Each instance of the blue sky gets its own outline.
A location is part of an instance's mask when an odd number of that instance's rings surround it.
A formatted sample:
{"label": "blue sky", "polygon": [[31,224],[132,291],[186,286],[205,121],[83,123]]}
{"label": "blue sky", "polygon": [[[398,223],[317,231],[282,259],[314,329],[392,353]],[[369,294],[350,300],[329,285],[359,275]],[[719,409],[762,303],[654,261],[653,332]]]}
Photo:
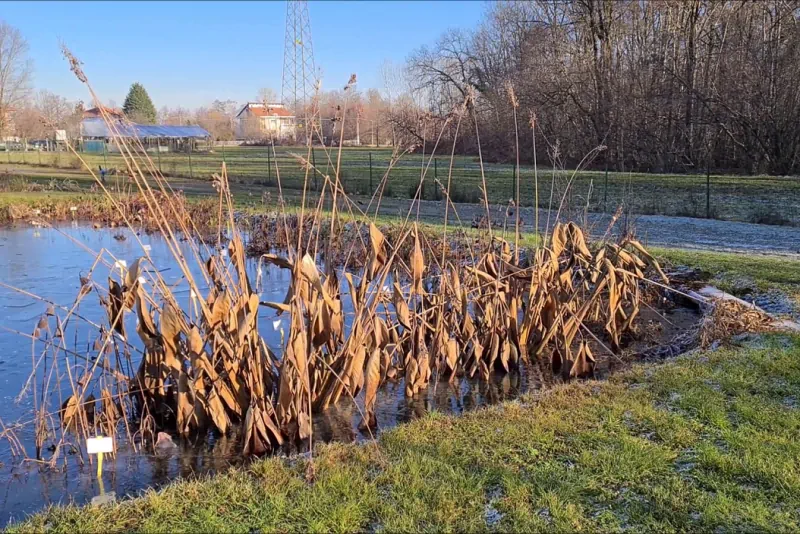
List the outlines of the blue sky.
{"label": "blue sky", "polygon": [[[19,29],[30,45],[30,56],[34,64],[34,88],[47,89],[73,100],[90,101],[87,92],[69,71],[60,53],[59,44],[62,40],[84,63],[85,71],[99,97],[105,102],[112,100],[121,105],[130,84],[136,80],[146,87],[157,108],[166,105],[194,108],[218,99],[242,102],[255,97],[260,87],[271,87],[280,95],[286,5],[284,1],[265,2],[3,2],[0,18]],[[386,59],[399,65],[418,45],[431,43],[447,28],[471,28],[479,22],[486,8],[484,2],[354,2],[309,2],[315,60],[323,75],[323,88],[343,87],[352,72],[358,73],[359,89],[381,88],[380,67]]]}

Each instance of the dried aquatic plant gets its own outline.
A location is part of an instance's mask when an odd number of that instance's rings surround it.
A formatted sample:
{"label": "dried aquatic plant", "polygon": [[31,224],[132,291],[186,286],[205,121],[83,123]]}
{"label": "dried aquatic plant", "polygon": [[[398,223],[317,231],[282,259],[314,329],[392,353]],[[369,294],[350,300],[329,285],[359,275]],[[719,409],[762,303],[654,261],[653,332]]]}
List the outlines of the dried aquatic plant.
{"label": "dried aquatic plant", "polygon": [[[341,155],[323,150],[335,173],[324,173],[305,157],[306,180],[319,177],[323,183],[316,204],[306,205],[305,187],[299,214],[287,214],[280,200],[280,171],[277,175],[280,212],[249,230],[261,244],[259,264],[268,263],[291,272],[286,295],[282,302],[261,302],[249,279],[244,261],[248,251],[234,217],[234,207],[225,165],[214,179],[219,196],[214,207],[217,248],[195,239],[184,243],[181,236],[197,234],[198,225],[179,196],[170,187],[139,141],[121,137],[110,117],[104,117],[154,229],[161,233],[192,295],[192,303],[182,307],[173,287],[165,282],[146,251],[128,267],[103,250],[95,263],[118,265],[106,282],[97,282],[89,272],[71,310],[49,310],[34,328],[33,345],[46,348],[38,358],[33,354],[32,394],[41,401],[36,404],[37,445],[57,444],[51,462],[75,435],[85,437],[98,431],[126,438],[135,445],[166,429],[186,436],[212,431],[224,434],[241,425],[244,454],[264,454],[287,442],[312,441],[314,415],[345,397],[361,398],[362,428],[375,428],[378,391],[388,381],[403,379],[407,397],[420,394],[433,380],[455,381],[460,375],[488,380],[493,373],[511,373],[528,359],[546,358],[565,379],[592,376],[599,347],[619,351],[624,335],[634,329],[642,297],[641,284],[653,274],[664,287],[670,283],[657,263],[637,241],[629,239],[592,247],[577,224],[556,223],[546,245],[526,252],[519,247],[519,193],[515,200],[515,236],[513,244],[493,234],[491,224],[478,240],[445,232],[441,237],[425,232],[411,216],[414,202],[400,225],[380,229],[369,214],[372,202],[365,212],[344,193],[339,178]],[[290,317],[279,355],[273,353],[259,333],[258,310],[265,306]],[[92,349],[67,348],[64,331],[77,320],[98,333]],[[79,303],[95,292],[108,314],[102,325],[81,319],[76,313]],[[469,109],[477,132],[473,90],[453,117],[458,131],[464,112]],[[120,222],[131,227],[135,220],[97,179],[98,185],[120,211]],[[459,217],[449,198],[454,150],[446,190],[446,212]],[[134,344],[125,317],[136,315],[135,334],[142,343]],[[379,204],[389,171],[372,197]],[[58,397],[60,424],[53,419],[52,400]],[[312,136],[322,136],[317,120],[311,119]],[[490,213],[481,159],[487,223]],[[189,266],[192,262],[201,267],[199,280]],[[333,212],[324,216],[322,207],[330,200]],[[420,189],[431,163],[421,168]],[[85,83],[79,62],[67,54]],[[350,226],[341,223],[343,212],[350,216]],[[508,92],[514,108],[518,106],[512,89]],[[69,384],[54,383],[65,375]],[[465,246],[453,247],[459,236]],[[347,311],[342,295],[350,296]]]}

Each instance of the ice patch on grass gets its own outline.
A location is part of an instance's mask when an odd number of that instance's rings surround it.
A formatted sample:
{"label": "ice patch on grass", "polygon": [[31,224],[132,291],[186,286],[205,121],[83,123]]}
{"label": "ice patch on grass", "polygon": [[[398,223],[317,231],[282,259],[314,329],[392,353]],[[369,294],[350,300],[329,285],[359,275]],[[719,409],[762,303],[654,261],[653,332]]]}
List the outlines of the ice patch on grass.
{"label": "ice patch on grass", "polygon": [[485,523],[488,527],[492,527],[498,524],[503,519],[503,514],[495,508],[493,502],[503,497],[501,488],[496,487],[489,491],[487,497],[488,501],[485,505],[483,514]]}

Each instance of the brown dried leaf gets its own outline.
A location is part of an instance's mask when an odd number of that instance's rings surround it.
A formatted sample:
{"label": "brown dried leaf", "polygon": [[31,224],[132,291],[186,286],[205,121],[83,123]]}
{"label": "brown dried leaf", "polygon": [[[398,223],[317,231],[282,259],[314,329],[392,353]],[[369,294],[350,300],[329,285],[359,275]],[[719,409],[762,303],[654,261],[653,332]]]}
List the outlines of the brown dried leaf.
{"label": "brown dried leaf", "polygon": [[394,286],[393,302],[397,319],[402,326],[407,329],[411,328],[410,314],[408,305],[404,299],[399,284],[395,281]]}
{"label": "brown dried leaf", "polygon": [[189,376],[181,369],[178,382],[178,402],[176,418],[177,418],[177,430],[182,435],[187,435],[189,431],[189,423],[193,409],[193,402],[190,398]]}
{"label": "brown dried leaf", "polygon": [[131,265],[127,270],[125,277],[125,289],[129,291],[133,289],[138,282],[139,275],[140,271],[140,263],[142,258],[137,258]]}
{"label": "brown dried leaf", "polygon": [[207,396],[207,406],[212,420],[214,424],[221,433],[225,435],[229,424],[229,420],[227,414],[218,394],[216,388],[212,387]]}
{"label": "brown dried leaf", "polygon": [[414,231],[414,250],[411,258],[412,284],[412,293],[420,295],[424,293],[424,289],[422,283],[425,269],[424,258],[421,248],[418,232],[418,228],[415,222]]}
{"label": "brown dried leaf", "polygon": [[556,260],[564,250],[566,246],[566,228],[564,224],[558,223],[554,227],[551,239],[551,247]]}
{"label": "brown dried leaf", "polygon": [[446,344],[446,358],[447,364],[450,370],[454,376],[458,360],[458,345],[455,338],[450,338]]}
{"label": "brown dried leaf", "polygon": [[62,424],[65,429],[76,430],[78,423],[81,407],[78,399],[75,395],[71,395],[62,403],[61,418]]}
{"label": "brown dried leaf", "polygon": [[286,258],[272,254],[263,254],[262,257],[267,263],[273,264],[281,268],[291,270],[293,267],[292,263]]}
{"label": "brown dried leaf", "polygon": [[123,305],[123,294],[121,286],[111,278],[109,278],[109,298],[106,304],[109,321],[115,331],[117,331],[124,339],[125,337],[124,324],[122,315]]}
{"label": "brown dried leaf", "polygon": [[657,260],[645,249],[643,245],[636,240],[630,240],[629,242],[638,252],[651,267],[658,273],[664,284],[669,284],[669,279],[663,271],[660,266]]}
{"label": "brown dried leaf", "polygon": [[374,427],[375,411],[375,405],[377,397],[377,392],[380,382],[381,351],[376,348],[372,352],[366,366],[366,379],[365,398],[364,405],[367,419],[364,423],[371,427]]}
{"label": "brown dried leaf", "polygon": [[418,374],[417,363],[414,358],[410,358],[406,365],[405,382],[405,394],[407,397],[411,397],[415,394],[414,388],[414,384],[416,383]]}

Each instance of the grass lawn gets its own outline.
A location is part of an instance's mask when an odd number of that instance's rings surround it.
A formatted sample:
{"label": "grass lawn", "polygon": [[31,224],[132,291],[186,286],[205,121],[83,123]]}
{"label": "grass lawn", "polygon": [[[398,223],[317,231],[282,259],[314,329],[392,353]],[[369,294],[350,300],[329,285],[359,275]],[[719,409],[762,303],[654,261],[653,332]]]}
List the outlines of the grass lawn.
{"label": "grass lawn", "polygon": [[455,417],[434,414],[384,433],[375,445],[324,445],[315,450],[313,477],[308,477],[307,460],[268,459],[208,479],[176,483],[159,492],[151,491],[134,500],[98,508],[55,507],[12,527],[11,531],[104,532],[127,530],[158,531],[478,531],[626,531],[797,531],[800,527],[800,424],[800,337],[770,335],[744,346],[690,354],[665,363],[637,365],[605,382],[590,381],[558,387],[537,398],[529,396],[517,401]]}
{"label": "grass lawn", "polygon": [[[582,171],[576,174],[567,202],[576,210],[589,206],[590,211],[613,211],[624,202],[635,214],[655,214],[706,217],[706,176],[699,174],[656,174]],[[304,171],[300,163],[292,154],[308,157],[306,147],[276,147],[276,156],[268,155],[268,147],[216,147],[213,151],[191,154],[179,153],[151,154],[154,162],[167,177],[207,180],[226,163],[231,182],[244,186],[275,187],[279,171],[284,190],[302,189]],[[711,218],[775,224],[800,224],[800,179],[784,177],[711,175],[709,185]],[[341,179],[346,190],[351,193],[372,194],[387,170],[392,154],[391,148],[343,148]],[[0,171],[9,170],[26,174],[42,168],[49,174],[80,170],[81,165],[75,156],[66,153],[10,152],[0,154]],[[481,202],[481,169],[475,156],[456,156],[453,165],[451,195],[455,202]],[[387,197],[410,198],[415,193],[423,166],[430,157],[414,153],[401,158],[390,173],[385,192]],[[514,165],[485,163],[484,172],[491,202],[504,204],[514,197]],[[547,207],[553,182],[558,200],[574,171],[552,171],[539,167],[539,207]],[[435,179],[446,184],[450,157],[443,154],[431,161],[426,180],[424,199],[438,199],[440,195]],[[315,147],[311,158],[320,172],[332,175],[337,154],[335,149]],[[522,166],[520,175],[522,205],[531,206],[534,200],[533,171],[532,166]],[[126,168],[120,155],[82,154],[89,167]],[[317,178],[315,185],[321,187],[322,179]]]}

